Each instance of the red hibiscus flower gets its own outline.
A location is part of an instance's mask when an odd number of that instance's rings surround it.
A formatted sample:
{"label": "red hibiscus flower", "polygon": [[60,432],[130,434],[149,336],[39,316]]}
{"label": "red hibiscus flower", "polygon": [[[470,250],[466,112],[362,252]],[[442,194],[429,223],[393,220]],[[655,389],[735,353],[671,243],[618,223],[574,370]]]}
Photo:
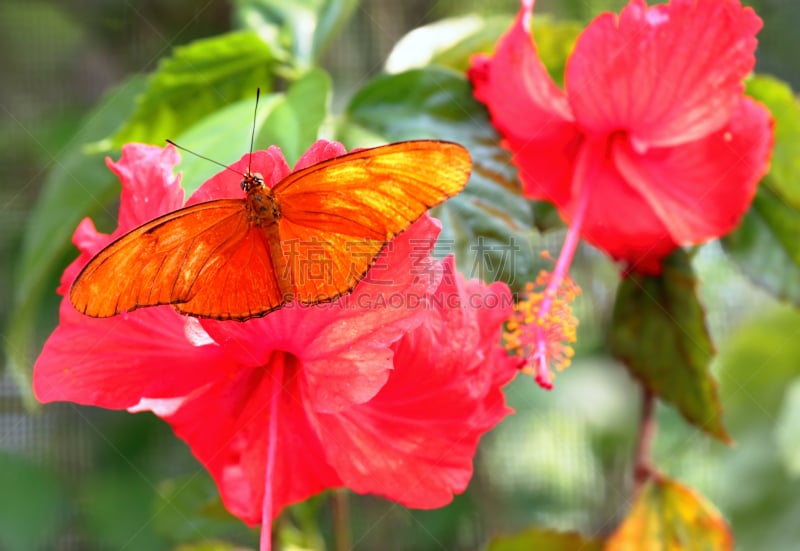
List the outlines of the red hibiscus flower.
{"label": "red hibiscus flower", "polygon": [[566,221],[577,227],[581,237],[638,272],[660,273],[662,258],[678,246],[700,243],[727,233],[736,226],[752,201],[758,182],[767,169],[772,143],[772,123],[768,110],[743,95],[743,78],[754,68],[755,35],[763,24],[751,8],[743,8],[738,0],[673,0],[668,4],[648,7],[644,0],[632,0],[619,16],[608,12],[599,16],[581,34],[565,69],[566,92],[556,87],[539,58],[529,32],[534,0],[525,0],[515,23],[499,43],[494,57],[477,56],[469,73],[476,97],[488,106],[493,121],[513,155],[527,196],[552,202]]}
{"label": "red hibiscus flower", "polygon": [[[66,400],[101,407],[153,412],[168,422],[215,479],[227,509],[249,524],[263,523],[266,529],[282,508],[328,488],[346,486],[358,492],[375,493],[414,508],[442,507],[467,486],[478,439],[509,412],[500,389],[516,370],[499,345],[502,323],[510,311],[510,293],[505,285],[463,281],[450,259],[438,263],[428,256],[439,230],[438,222],[426,215],[386,247],[366,278],[350,294],[334,302],[310,307],[288,306],[265,317],[241,323],[197,319],[180,315],[168,306],[148,308],[101,320],[80,315],[65,298],[61,305],[59,325],[47,341],[34,369],[34,392],[40,401]],[[65,272],[60,290],[62,295],[88,259],[115,236],[158,215],[181,206],[182,194],[172,170],[178,156],[172,148],[128,145],[119,163],[108,163],[123,181],[119,228],[110,236],[97,233],[87,219],[80,224],[73,237],[82,254]],[[252,167],[271,186],[291,172],[277,147],[252,155]],[[238,175],[224,170],[201,187],[188,202],[241,195]],[[345,153],[341,144],[319,141],[299,160],[296,169]],[[269,549],[269,529],[262,531],[262,549]],[[232,167],[246,169],[249,155]]]}

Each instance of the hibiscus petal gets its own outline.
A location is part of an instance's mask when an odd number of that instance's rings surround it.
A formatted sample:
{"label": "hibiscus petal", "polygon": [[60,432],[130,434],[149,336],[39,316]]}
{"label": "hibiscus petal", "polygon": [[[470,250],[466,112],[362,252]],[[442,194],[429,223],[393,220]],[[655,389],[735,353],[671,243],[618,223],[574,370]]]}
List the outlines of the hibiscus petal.
{"label": "hibiscus petal", "polygon": [[98,252],[112,240],[112,236],[97,231],[92,220],[87,217],[80,222],[73,234],[72,241],[79,250],[80,254],[65,270],[61,276],[60,285],[57,289],[58,294],[65,295],[82,268]]}
{"label": "hibiscus petal", "polygon": [[700,138],[720,129],[729,119],[743,91],[742,79],[753,69],[755,61],[756,34],[763,24],[751,8],[743,8],[737,0],[674,0],[668,4],[648,8],[644,0],[633,0],[618,17],[610,12],[599,16],[583,32],[567,65],[566,78],[570,104],[582,128],[599,136],[619,131],[629,131],[634,141],[650,147],[675,145]]}
{"label": "hibiscus petal", "polygon": [[294,171],[298,171],[312,165],[337,157],[341,156],[347,153],[346,148],[341,143],[320,139],[313,144],[300,158],[294,167]]}
{"label": "hibiscus petal", "polygon": [[[455,277],[451,258],[445,263],[445,276],[436,295],[444,306],[436,309],[426,321],[396,344],[395,369],[383,389],[369,402],[351,407],[336,414],[317,414],[314,420],[324,442],[327,457],[347,486],[358,492],[380,494],[410,507],[429,508],[442,506],[466,488],[472,473],[472,461],[480,436],[509,413],[498,385],[508,381],[516,371],[506,354],[498,354],[502,315],[510,312],[510,292],[505,285],[471,285],[468,295],[459,276]],[[508,306],[483,308],[490,303]]]}
{"label": "hibiscus petal", "polygon": [[[229,511],[252,525],[260,523],[264,496],[269,417],[273,383],[268,366],[238,368],[234,377],[223,377],[188,399],[175,414],[165,418],[172,426],[176,434],[188,444],[194,454],[215,479],[226,507]],[[341,486],[341,480],[324,460],[325,454],[318,436],[310,424],[304,410],[304,400],[299,383],[299,360],[290,354],[277,353],[270,358],[271,368],[282,361],[284,369],[283,391],[278,409],[278,437],[272,484],[273,511],[276,516],[285,506],[302,500],[327,488]]]}
{"label": "hibiscus petal", "polygon": [[191,195],[186,204],[187,206],[212,200],[226,198],[243,199],[246,195],[240,186],[244,175],[249,170],[262,176],[266,185],[270,187],[288,175],[291,171],[282,154],[281,150],[276,146],[271,146],[266,150],[260,150],[245,154],[238,160],[225,169],[217,173],[203,184]]}
{"label": "hibiscus petal", "polygon": [[573,121],[569,105],[564,94],[551,79],[545,67],[537,55],[535,45],[529,31],[533,2],[524,3],[511,29],[500,39],[494,57],[476,56],[472,61],[469,76],[473,84],[475,97],[489,107],[494,125],[502,131],[519,128],[523,121],[528,123],[524,131],[526,136],[534,137],[548,135],[553,125]]}
{"label": "hibiscus petal", "polygon": [[33,387],[37,399],[43,402],[68,401],[113,409],[125,409],[135,406],[143,398],[170,398],[183,396],[205,385],[216,374],[230,366],[217,345],[193,346],[184,335],[189,318],[181,316],[169,307],[156,307],[103,319],[91,318],[78,313],[65,298],[60,308],[60,324],[47,340],[34,366]]}
{"label": "hibiscus petal", "polygon": [[488,107],[494,125],[504,137],[506,146],[512,151],[514,164],[519,168],[525,194],[530,198],[545,199],[561,205],[568,199],[571,168],[578,133],[565,95],[554,83],[537,55],[535,45],[529,31],[529,21],[532,14],[533,2],[523,2],[523,6],[510,30],[500,41],[493,57],[477,56],[473,58],[469,74],[476,98]]}
{"label": "hibiscus petal", "polygon": [[679,244],[696,244],[727,233],[736,226],[749,206],[760,179],[766,171],[772,144],[771,117],[767,109],[747,97],[738,103],[731,119],[725,127],[705,138],[671,148],[652,149],[640,155],[626,141],[617,141],[614,151],[616,165],[628,183],[636,189],[667,228],[672,240]]}
{"label": "hibiscus petal", "polygon": [[180,159],[178,152],[171,145],[164,148],[141,144],[127,144],[123,146],[120,160],[116,162],[106,158],[106,164],[120,179],[122,186],[119,215],[119,224],[112,236],[116,237],[162,214],[181,207],[183,203],[184,194],[180,184],[180,176],[173,175],[173,169]]}
{"label": "hibiscus petal", "polygon": [[518,169],[524,195],[528,198],[547,201],[557,206],[564,206],[571,198],[571,187],[574,161],[581,141],[577,129],[572,125],[559,125],[551,128],[552,132],[548,136],[541,139],[530,139],[510,133],[506,134],[504,144],[513,154],[512,161]]}

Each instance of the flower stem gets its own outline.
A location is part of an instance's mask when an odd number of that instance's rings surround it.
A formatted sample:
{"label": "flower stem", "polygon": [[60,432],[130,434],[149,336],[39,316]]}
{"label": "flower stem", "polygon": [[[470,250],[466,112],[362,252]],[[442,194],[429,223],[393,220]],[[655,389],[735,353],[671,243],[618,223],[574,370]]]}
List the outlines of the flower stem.
{"label": "flower stem", "polygon": [[333,526],[334,542],[333,551],[348,551],[352,549],[352,537],[350,527],[350,514],[348,494],[346,490],[340,489],[332,491],[331,498],[331,510]]}
{"label": "flower stem", "polygon": [[639,494],[641,489],[654,473],[654,469],[652,465],[651,452],[652,444],[656,431],[655,409],[656,397],[654,393],[642,385],[642,408],[641,419],[639,427],[639,437],[635,451],[634,462],[634,497]]}
{"label": "flower stem", "polygon": [[267,454],[265,472],[265,490],[262,505],[262,528],[260,538],[260,551],[271,551],[272,547],[273,488],[272,483],[276,457],[278,434],[278,412],[283,384],[283,362],[275,362],[271,372],[272,380],[272,391],[271,396]]}

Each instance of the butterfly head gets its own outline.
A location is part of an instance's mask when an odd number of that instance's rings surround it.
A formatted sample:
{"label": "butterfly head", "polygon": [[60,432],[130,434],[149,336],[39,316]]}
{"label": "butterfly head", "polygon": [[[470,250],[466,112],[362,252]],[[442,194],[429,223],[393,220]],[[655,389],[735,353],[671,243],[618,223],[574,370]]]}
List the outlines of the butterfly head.
{"label": "butterfly head", "polygon": [[264,187],[264,181],[262,176],[258,173],[253,173],[248,171],[244,176],[240,184],[242,190],[247,193],[256,188]]}

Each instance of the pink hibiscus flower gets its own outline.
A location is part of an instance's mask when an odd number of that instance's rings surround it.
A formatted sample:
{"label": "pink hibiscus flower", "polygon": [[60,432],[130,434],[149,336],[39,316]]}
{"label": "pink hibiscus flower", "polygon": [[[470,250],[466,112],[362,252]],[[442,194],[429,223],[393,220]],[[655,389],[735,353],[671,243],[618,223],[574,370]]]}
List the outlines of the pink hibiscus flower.
{"label": "pink hibiscus flower", "polygon": [[[226,508],[249,524],[263,523],[262,549],[269,549],[271,519],[287,506],[328,488],[346,486],[358,492],[378,494],[414,508],[442,507],[466,487],[472,473],[472,461],[479,438],[508,413],[500,387],[515,374],[514,365],[498,345],[503,322],[510,312],[511,296],[506,285],[466,281],[454,270],[452,258],[438,263],[428,256],[439,230],[439,223],[426,215],[387,246],[366,278],[348,295],[331,303],[308,307],[290,305],[267,316],[240,323],[183,317],[167,306],[148,308],[105,319],[88,318],[75,311],[66,297],[61,304],[59,325],[48,339],[34,369],[34,393],[43,402],[62,400],[128,411],[152,411],[167,421],[214,477]],[[123,182],[119,227],[112,236],[97,233],[88,219],[81,222],[73,238],[82,255],[65,271],[60,291],[63,295],[87,260],[114,237],[139,224],[181,206],[183,195],[172,172],[178,154],[172,149],[129,144],[119,162],[108,164]],[[224,170],[199,189],[188,203],[241,195],[238,175]],[[271,186],[291,172],[278,148],[253,153],[252,166]],[[341,144],[319,141],[299,160],[296,170],[346,152]],[[232,167],[246,169],[249,155]]]}
{"label": "pink hibiscus flower", "polygon": [[619,16],[608,12],[597,17],[581,34],[565,69],[566,92],[556,87],[539,58],[529,32],[534,0],[525,0],[513,26],[500,41],[493,57],[476,56],[470,71],[476,97],[488,106],[493,121],[511,151],[527,196],[552,202],[583,238],[636,271],[655,274],[661,271],[661,259],[678,246],[700,243],[732,231],[748,208],[760,179],[767,169],[772,143],[772,121],[766,108],[743,96],[743,78],[754,68],[755,35],[763,24],[751,8],[743,8],[738,0],[673,0],[667,4],[648,7],[644,0],[632,0]]}

